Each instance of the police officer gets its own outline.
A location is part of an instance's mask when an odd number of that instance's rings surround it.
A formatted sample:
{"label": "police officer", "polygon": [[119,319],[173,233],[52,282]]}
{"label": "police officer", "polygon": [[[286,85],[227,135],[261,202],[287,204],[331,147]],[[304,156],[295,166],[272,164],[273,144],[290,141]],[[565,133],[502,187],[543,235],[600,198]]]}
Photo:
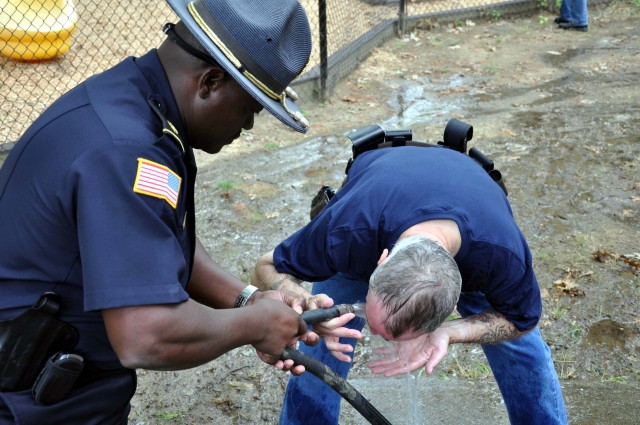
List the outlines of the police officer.
{"label": "police officer", "polygon": [[[308,332],[296,311],[304,307],[301,300],[283,300],[277,292],[259,292],[222,269],[210,258],[195,235],[194,186],[196,171],[193,148],[214,154],[253,127],[255,115],[265,108],[291,128],[304,133],[308,124],[293,101],[289,84],[306,66],[312,46],[307,16],[297,0],[266,0],[243,6],[236,0],[168,0],[181,21],[164,27],[168,37],[159,48],[137,58],[130,58],[79,85],[51,105],[22,136],[3,165],[0,174],[0,327],[10,333],[18,317],[28,321],[30,309],[44,293],[55,292],[55,319],[77,330],[77,343],[64,348],[81,359],[84,369],[64,398],[53,403],[24,385],[0,388],[0,424],[125,424],[136,385],[134,369],[176,370],[204,364],[236,347],[252,344],[264,360],[281,368],[292,367],[278,360],[285,347],[297,339],[317,340],[317,335]],[[16,364],[31,353],[14,353],[4,340],[2,364]],[[31,347],[50,348],[44,340],[27,341]],[[3,380],[24,371],[2,369]],[[28,364],[29,369],[41,369],[44,363]]]}

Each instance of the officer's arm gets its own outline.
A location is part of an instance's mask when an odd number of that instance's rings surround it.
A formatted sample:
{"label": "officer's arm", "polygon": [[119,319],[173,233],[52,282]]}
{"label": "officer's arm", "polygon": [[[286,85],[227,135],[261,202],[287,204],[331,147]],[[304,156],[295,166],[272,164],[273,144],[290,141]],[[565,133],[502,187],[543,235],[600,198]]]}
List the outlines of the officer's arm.
{"label": "officer's arm", "polygon": [[197,240],[194,260],[194,264],[191,278],[187,287],[187,291],[191,298],[203,304],[216,308],[232,308],[239,294],[248,285],[218,265],[208,254],[198,238]]}
{"label": "officer's arm", "polygon": [[[296,312],[283,302],[256,296],[243,308],[232,308],[238,296],[246,284],[219,266],[209,257],[201,243],[197,240],[192,276],[187,289],[192,298],[182,303],[140,306],[104,310],[103,315],[110,341],[122,364],[127,367],[163,370],[177,370],[196,366],[212,360],[234,348],[249,344],[278,360],[286,345],[306,333],[306,327]],[[215,310],[205,305],[223,309]]]}
{"label": "officer's arm", "polygon": [[190,299],[182,303],[174,304],[137,306],[103,310],[103,317],[110,342],[122,365],[129,368],[141,368],[157,370],[179,370],[204,364],[235,348],[248,344],[253,345],[258,351],[270,355],[274,365],[290,342],[306,333],[306,326],[298,314],[288,306],[280,301],[265,299],[256,300],[253,304],[242,308],[214,310]]}

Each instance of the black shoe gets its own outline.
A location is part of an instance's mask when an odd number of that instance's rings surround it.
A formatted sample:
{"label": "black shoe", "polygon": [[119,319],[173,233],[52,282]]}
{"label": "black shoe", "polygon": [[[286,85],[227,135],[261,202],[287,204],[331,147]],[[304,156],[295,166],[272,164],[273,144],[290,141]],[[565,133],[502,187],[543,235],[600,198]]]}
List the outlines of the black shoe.
{"label": "black shoe", "polygon": [[561,22],[563,23],[559,23],[558,28],[566,30],[573,30],[577,31],[586,32],[588,31],[588,25],[580,25],[568,22]]}
{"label": "black shoe", "polygon": [[562,23],[566,23],[569,22],[569,21],[565,19],[560,16],[554,19],[554,23],[558,24]]}

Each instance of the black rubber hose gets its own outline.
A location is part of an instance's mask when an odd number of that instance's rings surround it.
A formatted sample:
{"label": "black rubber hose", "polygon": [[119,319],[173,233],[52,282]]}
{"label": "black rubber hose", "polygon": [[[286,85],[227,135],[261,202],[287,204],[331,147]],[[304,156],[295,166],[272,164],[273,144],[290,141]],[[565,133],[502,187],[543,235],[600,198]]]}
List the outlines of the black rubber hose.
{"label": "black rubber hose", "polygon": [[286,348],[282,358],[293,360],[295,364],[303,365],[307,371],[320,379],[338,393],[348,402],[366,419],[373,425],[392,425],[389,421],[366,399],[353,387],[345,380],[324,364],[316,359],[306,355],[300,351],[290,348]]}
{"label": "black rubber hose", "polygon": [[302,319],[309,325],[311,325],[322,322],[327,321],[340,316],[349,312],[354,312],[354,308],[353,305],[347,304],[341,304],[328,308],[323,308],[311,310],[304,311],[302,314]]}

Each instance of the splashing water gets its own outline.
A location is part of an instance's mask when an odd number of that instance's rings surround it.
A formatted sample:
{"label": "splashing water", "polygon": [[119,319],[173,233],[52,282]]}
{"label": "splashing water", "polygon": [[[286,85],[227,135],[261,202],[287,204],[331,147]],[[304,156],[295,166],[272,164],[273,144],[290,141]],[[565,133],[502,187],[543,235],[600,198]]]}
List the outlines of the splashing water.
{"label": "splashing water", "polygon": [[[393,424],[418,425],[425,425],[427,422],[424,417],[422,406],[419,393],[418,371],[412,373],[408,372],[393,378],[385,378],[388,379],[396,379],[401,380],[402,384],[399,391],[393,392],[394,403],[403,405],[405,415],[400,418],[392,418]],[[401,343],[387,341],[378,336],[370,335],[369,342],[372,352],[372,359],[397,359],[405,368],[408,364],[408,354]],[[419,383],[424,385],[424,382]]]}
{"label": "splashing water", "polygon": [[[408,406],[407,425],[420,425],[427,424],[423,417],[419,395],[417,379],[416,375],[408,371],[404,376],[405,377],[406,393],[406,399],[408,402]],[[406,351],[402,349],[402,344],[393,342],[398,357],[406,368],[408,365],[408,360]]]}

